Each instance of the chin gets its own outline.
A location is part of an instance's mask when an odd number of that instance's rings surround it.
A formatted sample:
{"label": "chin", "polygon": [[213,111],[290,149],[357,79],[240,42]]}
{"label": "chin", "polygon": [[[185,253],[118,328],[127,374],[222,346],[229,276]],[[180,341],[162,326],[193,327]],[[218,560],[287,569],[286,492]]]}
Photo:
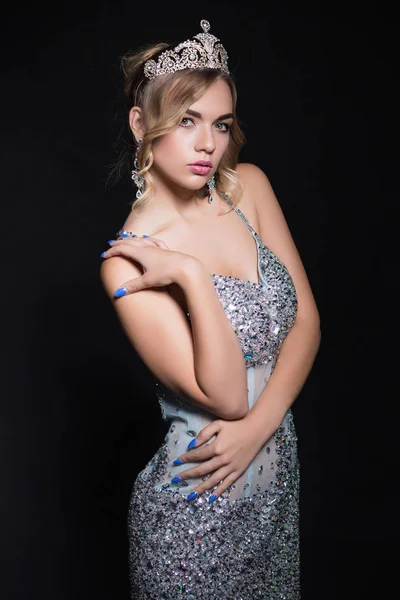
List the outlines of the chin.
{"label": "chin", "polygon": [[210,176],[201,176],[193,174],[193,175],[189,177],[187,181],[189,182],[188,185],[191,189],[200,189],[207,184],[208,180],[211,178],[211,174]]}
{"label": "chin", "polygon": [[193,176],[191,177],[184,179],[186,180],[176,181],[176,183],[177,183],[183,187],[190,190],[194,191],[198,191],[202,189],[207,182],[206,178],[201,178],[198,176]]}

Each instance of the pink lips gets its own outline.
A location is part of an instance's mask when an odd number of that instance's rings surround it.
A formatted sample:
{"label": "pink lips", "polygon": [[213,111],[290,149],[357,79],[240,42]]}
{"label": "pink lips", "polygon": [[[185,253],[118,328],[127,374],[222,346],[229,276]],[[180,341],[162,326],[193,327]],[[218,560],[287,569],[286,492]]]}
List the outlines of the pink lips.
{"label": "pink lips", "polygon": [[212,167],[212,166],[211,162],[207,161],[197,161],[196,163],[190,164],[188,166],[190,170],[196,174],[202,175],[206,175],[211,171]]}

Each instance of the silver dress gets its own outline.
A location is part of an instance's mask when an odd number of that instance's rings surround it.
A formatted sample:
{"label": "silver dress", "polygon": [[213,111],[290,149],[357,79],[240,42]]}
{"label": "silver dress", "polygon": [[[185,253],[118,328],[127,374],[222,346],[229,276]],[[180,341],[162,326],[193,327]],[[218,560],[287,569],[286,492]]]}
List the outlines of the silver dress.
{"label": "silver dress", "polygon": [[[163,418],[169,425],[163,444],[136,478],[129,504],[128,519],[130,588],[132,600],[169,600],[183,598],[187,600],[300,600],[299,529],[299,466],[296,435],[292,412],[288,410],[277,430],[265,444],[243,474],[214,502],[207,502],[216,486],[193,500],[186,498],[202,480],[193,479],[177,484],[170,483],[173,477],[199,463],[187,463],[177,467],[172,462],[187,450],[188,443],[207,425],[217,417],[170,392],[161,382],[156,380],[156,395],[159,401]],[[259,283],[219,274],[211,275],[220,301],[241,345],[247,370],[248,404],[252,407],[265,387],[275,366],[280,347],[295,320],[297,308],[297,297],[293,282],[286,267],[262,241],[238,207],[225,197],[250,230],[257,245]]]}

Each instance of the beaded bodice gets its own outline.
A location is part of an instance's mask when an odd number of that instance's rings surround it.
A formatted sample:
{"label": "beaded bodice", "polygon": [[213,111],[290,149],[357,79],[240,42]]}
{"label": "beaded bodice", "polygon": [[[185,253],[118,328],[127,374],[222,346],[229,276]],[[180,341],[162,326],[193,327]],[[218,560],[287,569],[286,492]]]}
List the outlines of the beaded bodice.
{"label": "beaded bodice", "polygon": [[[299,465],[297,455],[297,439],[291,409],[287,411],[279,427],[262,446],[243,472],[222,492],[218,483],[198,494],[199,487],[214,473],[205,472],[204,476],[184,476],[205,464],[210,472],[209,462],[197,458],[191,459],[188,450],[200,433],[219,417],[187,399],[170,391],[156,379],[157,395],[168,430],[163,444],[136,479],[130,505],[129,519],[132,596],[137,600],[159,599],[168,600],[180,595],[188,600],[224,599],[249,600],[254,598],[300,600],[299,537]],[[297,299],[294,284],[286,267],[264,243],[238,208],[231,205],[251,231],[257,247],[259,281],[257,283],[222,274],[211,274],[216,293],[241,345],[246,366],[247,398],[249,410],[256,404],[271,377],[280,346],[296,319]],[[218,429],[208,442],[212,446],[219,433]],[[175,459],[186,455],[183,464]]]}
{"label": "beaded bodice", "polygon": [[[295,321],[297,310],[297,295],[293,281],[286,267],[278,257],[267,247],[241,211],[230,199],[226,194],[220,192],[222,196],[244,222],[252,234],[257,247],[258,275],[259,279],[257,283],[227,275],[214,273],[210,275],[213,279],[216,292],[227,316],[236,334],[241,345],[246,367],[256,366],[270,362],[274,365],[281,345]],[[117,232],[117,236],[126,237],[138,237],[123,229]]]}
{"label": "beaded bodice", "polygon": [[280,346],[294,323],[297,312],[297,295],[293,281],[286,267],[274,253],[266,246],[238,207],[232,203],[228,197],[224,195],[225,199],[242,219],[253,235],[257,247],[259,283],[257,283],[222,274],[212,274],[215,288],[225,313],[231,324],[240,342],[247,367],[264,364],[270,361],[275,362],[279,351]]}

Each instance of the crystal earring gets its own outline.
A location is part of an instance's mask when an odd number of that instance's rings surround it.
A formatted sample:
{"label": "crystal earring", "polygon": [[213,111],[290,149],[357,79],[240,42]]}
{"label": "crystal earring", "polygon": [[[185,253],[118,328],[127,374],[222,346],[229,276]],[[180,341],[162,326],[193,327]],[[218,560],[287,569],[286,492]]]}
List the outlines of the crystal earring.
{"label": "crystal earring", "polygon": [[209,197],[208,202],[211,203],[213,202],[212,193],[212,192],[215,187],[215,179],[214,174],[209,181],[207,183],[208,188],[209,192]]}
{"label": "crystal earring", "polygon": [[137,174],[140,168],[138,161],[138,154],[142,140],[140,137],[136,141],[137,145],[136,154],[135,152],[132,174],[132,179],[135,183],[137,187],[136,198],[140,198],[143,192],[144,186],[144,176],[138,176]]}

